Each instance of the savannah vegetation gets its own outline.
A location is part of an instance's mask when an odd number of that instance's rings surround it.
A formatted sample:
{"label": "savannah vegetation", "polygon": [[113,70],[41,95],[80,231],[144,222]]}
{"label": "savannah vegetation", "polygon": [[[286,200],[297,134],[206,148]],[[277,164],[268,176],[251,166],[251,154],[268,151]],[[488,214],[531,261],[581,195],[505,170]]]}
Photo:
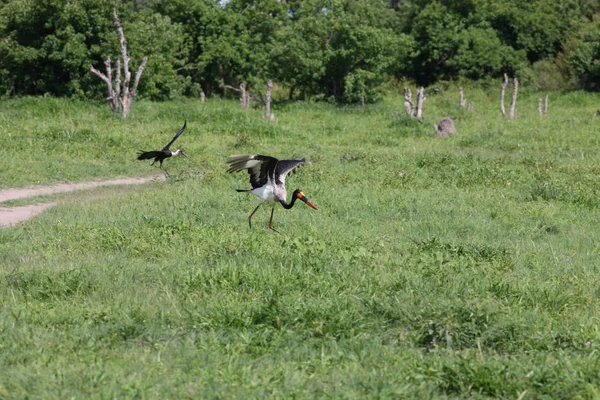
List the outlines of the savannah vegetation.
{"label": "savannah vegetation", "polygon": [[[119,2],[118,11],[129,45],[131,68],[134,74],[143,57],[148,55],[148,65],[140,82],[137,97],[159,100],[200,94],[237,96],[226,85],[237,86],[244,81],[254,96],[264,93],[264,83],[269,80],[286,87],[291,98],[353,103],[364,97],[367,102],[376,102],[389,82],[410,80],[424,86],[460,79],[494,82],[506,73],[519,78],[521,84],[541,90],[597,89],[600,81],[600,29],[598,25],[600,6],[596,0],[405,0],[226,0],[182,0],[154,1],[124,0]],[[0,95],[50,95],[100,100],[107,95],[104,83],[90,72],[90,65],[102,70],[106,57],[117,60],[121,51],[112,21],[113,0],[60,1],[38,0],[5,0],[0,6]]]}
{"label": "savannah vegetation", "polygon": [[[175,144],[191,157],[166,160],[171,179],[136,187],[110,188],[13,201],[10,206],[50,200],[60,203],[36,218],[0,232],[0,398],[366,398],[600,398],[598,234],[600,200],[598,117],[598,5],[596,1],[505,0],[425,1],[367,0],[211,1],[207,0],[121,1],[118,10],[135,72],[143,55],[149,58],[129,120],[114,118],[105,103],[106,85],[89,71],[91,64],[100,69],[107,55],[116,61],[120,49],[111,18],[114,1],[6,0],[0,6],[0,189],[122,176],[160,175],[158,169],[135,159],[138,150],[162,147],[187,119],[188,128]],[[246,218],[257,204],[256,197],[233,190],[249,186],[247,174],[227,174],[224,162],[229,154],[258,152],[282,158],[306,157],[309,162],[286,181],[289,193],[298,186],[319,208],[318,212],[299,204],[291,210],[275,209],[274,225],[282,234],[267,231],[268,206],[258,211],[249,231]],[[497,101],[502,74],[520,78],[516,120],[502,119]],[[427,86],[423,120],[410,119],[404,112],[402,87],[415,84]],[[274,121],[263,120],[259,96],[267,80],[274,80]],[[227,86],[244,82],[255,96],[252,109],[242,110]],[[459,135],[443,139],[433,137],[433,124],[447,116],[454,118]],[[536,114],[537,99],[550,92],[550,111],[544,118]],[[458,107],[458,84],[476,108],[470,111]],[[209,96],[205,104],[197,100],[201,90]],[[363,110],[357,103],[363,95],[368,104]]]}
{"label": "savannah vegetation", "polygon": [[[0,398],[307,398],[311,397],[494,398],[596,398],[600,395],[598,234],[600,192],[597,94],[552,92],[549,116],[537,115],[537,93],[521,89],[517,120],[501,119],[497,102],[499,88],[473,87],[465,92],[477,105],[473,112],[459,108],[456,86],[428,93],[424,121],[407,118],[400,95],[391,94],[362,112],[360,106],[281,101],[274,103],[275,121],[264,121],[261,109],[241,110],[237,101],[216,99],[162,102],[138,101],[129,120],[114,118],[103,103],[55,98],[18,98],[0,102],[0,153],[3,187],[159,172],[134,159],[138,149],[166,142],[187,118],[188,129],[177,142],[191,157],[166,160],[172,179],[129,188],[107,188],[59,197],[59,205],[30,221],[0,232]],[[290,191],[299,186],[319,208],[317,212],[301,204],[290,210],[276,209],[274,223],[282,235],[267,230],[268,207],[256,213],[251,231],[246,218],[256,204],[256,197],[233,190],[248,187],[247,174],[225,174],[227,154],[258,152],[281,157],[305,156],[309,162],[286,181]],[[433,123],[448,115],[454,117],[460,135],[444,139],[433,137]]]}

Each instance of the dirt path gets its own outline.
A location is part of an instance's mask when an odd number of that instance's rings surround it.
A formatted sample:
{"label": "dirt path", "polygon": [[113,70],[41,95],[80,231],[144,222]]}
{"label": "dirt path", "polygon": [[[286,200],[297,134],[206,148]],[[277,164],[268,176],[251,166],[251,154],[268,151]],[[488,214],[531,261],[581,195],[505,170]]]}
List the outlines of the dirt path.
{"label": "dirt path", "polygon": [[[1,190],[0,193],[0,203],[5,201],[43,195],[76,191],[102,186],[113,185],[130,185],[141,184],[153,181],[165,180],[163,176],[151,176],[153,177],[135,178],[123,178],[100,181],[91,181],[68,184],[59,184],[47,186],[39,186]],[[17,207],[0,207],[0,228],[10,226],[29,219],[55,205],[57,203],[44,203]]]}

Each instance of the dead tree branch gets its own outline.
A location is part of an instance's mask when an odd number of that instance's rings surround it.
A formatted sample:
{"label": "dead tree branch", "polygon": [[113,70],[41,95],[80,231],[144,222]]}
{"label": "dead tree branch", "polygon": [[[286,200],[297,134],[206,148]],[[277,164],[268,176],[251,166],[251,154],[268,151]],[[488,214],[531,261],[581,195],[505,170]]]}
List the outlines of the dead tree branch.
{"label": "dead tree branch", "polygon": [[110,101],[111,110],[115,113],[119,112],[120,104],[119,106],[118,94],[115,93],[117,88],[113,88],[112,79],[112,67],[110,57],[108,57],[104,62],[106,70],[106,75],[98,70],[91,66],[90,67],[91,72],[96,75],[106,83],[108,91],[108,96],[106,100]]}

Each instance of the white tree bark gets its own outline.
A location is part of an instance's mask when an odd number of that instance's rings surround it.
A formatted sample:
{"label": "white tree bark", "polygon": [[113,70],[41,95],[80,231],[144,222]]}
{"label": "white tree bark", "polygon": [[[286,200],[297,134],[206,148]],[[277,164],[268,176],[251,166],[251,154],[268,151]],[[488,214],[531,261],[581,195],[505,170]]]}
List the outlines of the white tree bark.
{"label": "white tree bark", "polygon": [[511,120],[515,118],[516,106],[518,87],[518,79],[515,77],[513,80],[513,90],[511,103],[510,110],[510,118]]}
{"label": "white tree bark", "polygon": [[244,109],[248,108],[247,98],[246,91],[246,86],[245,82],[244,82],[240,84],[240,90],[241,94],[240,99],[241,108]]}
{"label": "white tree bark", "polygon": [[404,103],[407,114],[411,117],[413,117],[414,113],[414,106],[412,100],[412,96],[410,88],[405,87],[404,90]]}
{"label": "white tree bark", "polygon": [[424,87],[421,87],[417,92],[417,108],[416,117],[419,119],[423,118],[422,117],[422,112],[423,102],[424,102],[426,98],[424,92]]}
{"label": "white tree bark", "polygon": [[464,94],[463,89],[461,86],[459,89],[459,104],[461,108],[465,108],[466,103],[466,99],[464,98]]}
{"label": "white tree bark", "polygon": [[540,98],[538,98],[538,114],[541,116],[543,116],[542,105],[542,99]]}
{"label": "white tree bark", "polygon": [[506,118],[506,113],[504,104],[505,92],[506,88],[508,84],[508,76],[505,72],[504,77],[504,81],[501,86],[500,104],[500,108],[502,116]]}
{"label": "white tree bark", "polygon": [[549,96],[550,95],[546,94],[545,98],[544,115],[546,116],[548,112],[548,104]]}
{"label": "white tree bark", "polygon": [[271,93],[273,85],[272,81],[270,79],[267,83],[266,95],[265,106],[265,111],[264,118],[268,120],[272,119],[271,118],[271,112],[270,108],[271,98]]}
{"label": "white tree bark", "polygon": [[204,92],[202,90],[200,94],[201,103],[204,103],[205,101],[206,96]]}

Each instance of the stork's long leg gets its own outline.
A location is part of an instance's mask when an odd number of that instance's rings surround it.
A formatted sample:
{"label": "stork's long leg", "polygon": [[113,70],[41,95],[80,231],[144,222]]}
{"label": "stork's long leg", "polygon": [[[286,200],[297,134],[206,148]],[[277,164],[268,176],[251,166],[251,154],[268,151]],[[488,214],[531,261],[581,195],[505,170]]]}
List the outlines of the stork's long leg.
{"label": "stork's long leg", "polygon": [[269,221],[268,228],[278,233],[281,233],[275,229],[272,225],[272,221],[274,213],[275,206],[274,208],[273,206],[271,213],[270,219]]}
{"label": "stork's long leg", "polygon": [[167,171],[167,170],[163,168],[163,161],[161,161],[160,164],[160,168],[164,173],[166,178],[169,178],[170,176]]}
{"label": "stork's long leg", "polygon": [[248,218],[249,224],[250,230],[252,226],[251,222],[251,219],[254,213],[258,210],[262,203],[259,203],[259,204],[249,216]]}

